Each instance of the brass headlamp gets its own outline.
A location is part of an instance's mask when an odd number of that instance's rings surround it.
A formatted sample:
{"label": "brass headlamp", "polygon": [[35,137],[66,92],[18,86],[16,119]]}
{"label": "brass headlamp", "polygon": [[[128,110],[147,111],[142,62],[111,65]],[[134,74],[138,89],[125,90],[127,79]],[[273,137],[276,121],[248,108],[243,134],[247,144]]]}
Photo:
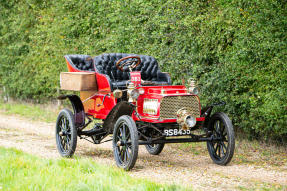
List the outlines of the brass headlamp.
{"label": "brass headlamp", "polygon": [[186,109],[188,108],[184,107],[180,109],[177,112],[177,123],[180,124],[182,129],[185,130],[186,130],[195,126],[196,124],[196,118],[190,114],[190,112]]}
{"label": "brass headlamp", "polygon": [[199,94],[199,90],[197,86],[196,85],[196,81],[192,78],[191,77],[188,81],[189,85],[190,85],[189,89],[188,89],[191,94],[198,95]]}

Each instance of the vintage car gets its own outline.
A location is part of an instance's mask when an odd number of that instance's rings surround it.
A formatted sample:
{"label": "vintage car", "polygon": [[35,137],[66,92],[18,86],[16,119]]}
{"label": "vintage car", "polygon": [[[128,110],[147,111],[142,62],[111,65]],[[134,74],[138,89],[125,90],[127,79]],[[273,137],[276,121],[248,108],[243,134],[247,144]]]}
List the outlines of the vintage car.
{"label": "vintage car", "polygon": [[[160,71],[157,60],[151,56],[119,53],[110,53],[93,57],[86,55],[65,55],[68,71],[61,73],[61,88],[65,90],[81,91],[72,95],[63,95],[57,98],[62,100],[68,98],[72,104],[73,112],[67,109],[60,111],[56,124],[56,142],[59,153],[64,157],[71,157],[76,150],[77,138],[85,139],[95,144],[99,144],[108,141],[112,141],[114,158],[118,167],[128,170],[134,167],[138,154],[138,145],[144,145],[150,154],[157,155],[161,153],[166,143],[206,142],[208,151],[212,160],[217,164],[222,165],[228,164],[233,156],[235,145],[234,132],[232,122],[225,113],[219,112],[211,115],[214,106],[225,104],[224,102],[216,103],[202,109],[198,95],[198,89],[194,80],[190,79],[187,86],[183,85],[173,85],[169,74]],[[105,137],[112,134],[110,139]]]}

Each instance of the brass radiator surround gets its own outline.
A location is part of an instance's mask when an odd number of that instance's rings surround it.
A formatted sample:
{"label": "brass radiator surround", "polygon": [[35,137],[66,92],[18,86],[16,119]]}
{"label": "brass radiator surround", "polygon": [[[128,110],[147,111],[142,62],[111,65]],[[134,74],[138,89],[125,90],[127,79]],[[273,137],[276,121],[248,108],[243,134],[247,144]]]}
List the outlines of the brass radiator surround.
{"label": "brass radiator surround", "polygon": [[188,112],[193,116],[197,118],[201,117],[200,116],[200,104],[198,99],[197,96],[192,96],[186,95],[188,96],[167,96],[162,98],[160,105],[160,118],[163,119],[170,119],[177,118],[177,111],[185,107]]}

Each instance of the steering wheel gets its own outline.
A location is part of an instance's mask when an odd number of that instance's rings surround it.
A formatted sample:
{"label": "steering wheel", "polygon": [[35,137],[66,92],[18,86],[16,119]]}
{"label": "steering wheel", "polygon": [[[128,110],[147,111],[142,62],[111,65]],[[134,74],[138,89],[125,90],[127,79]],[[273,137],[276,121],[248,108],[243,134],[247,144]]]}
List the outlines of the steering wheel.
{"label": "steering wheel", "polygon": [[156,85],[156,83],[152,81],[149,81],[141,80],[141,85]]}
{"label": "steering wheel", "polygon": [[[124,66],[126,66],[125,69],[125,71],[127,66],[128,68],[130,71],[130,72],[141,63],[141,60],[139,56],[126,56],[128,57],[124,57],[117,61],[116,66],[120,71],[124,71]],[[126,62],[122,63],[123,61],[127,60]],[[137,60],[134,60],[135,59]]]}

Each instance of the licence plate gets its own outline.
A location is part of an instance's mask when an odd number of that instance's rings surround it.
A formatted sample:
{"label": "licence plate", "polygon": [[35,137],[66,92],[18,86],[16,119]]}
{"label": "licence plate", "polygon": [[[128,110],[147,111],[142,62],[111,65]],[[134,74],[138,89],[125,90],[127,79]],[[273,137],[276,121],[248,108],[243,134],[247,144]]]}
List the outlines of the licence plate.
{"label": "licence plate", "polygon": [[174,129],[167,129],[165,130],[164,131],[164,136],[175,136],[188,135],[192,134],[191,131],[191,130]]}

